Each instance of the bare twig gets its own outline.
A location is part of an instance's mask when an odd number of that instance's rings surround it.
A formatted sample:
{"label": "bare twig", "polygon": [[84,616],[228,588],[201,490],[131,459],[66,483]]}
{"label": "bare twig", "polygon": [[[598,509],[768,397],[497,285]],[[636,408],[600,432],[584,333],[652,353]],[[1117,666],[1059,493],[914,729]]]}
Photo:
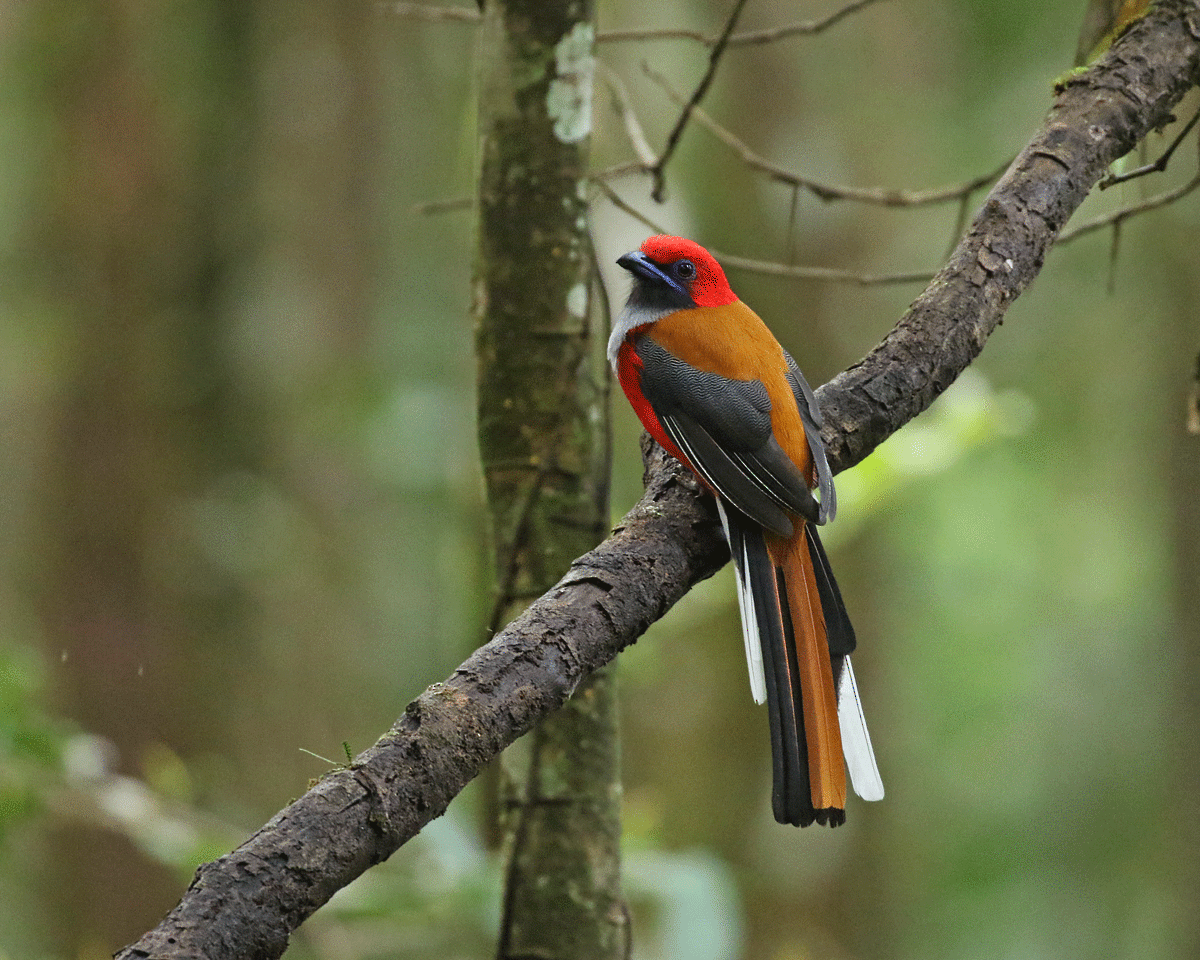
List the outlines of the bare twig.
{"label": "bare twig", "polygon": [[609,88],[613,95],[612,99],[614,108],[621,120],[631,145],[643,169],[652,169],[657,162],[657,158],[646,137],[642,126],[634,110],[627,90],[619,75],[601,62],[597,60],[597,73]]}
{"label": "bare twig", "polygon": [[606,181],[618,179],[635,174],[643,174],[648,171],[648,167],[638,161],[624,161],[592,172],[590,176],[593,180]]}
{"label": "bare twig", "polygon": [[788,241],[788,253],[787,262],[794,264],[796,259],[796,228],[799,217],[799,209],[800,187],[793,187],[790,198],[788,224],[786,236]]}
{"label": "bare twig", "polygon": [[[745,46],[769,43],[799,35],[812,35],[820,33],[851,14],[880,1],[876,0],[854,0],[843,7],[820,19],[795,23],[756,31],[749,31],[729,36],[727,46]],[[682,29],[629,29],[601,31],[597,34],[597,42],[628,42],[683,39],[693,41],[712,48],[720,41],[720,36],[708,36],[698,31]]]}
{"label": "bare twig", "polygon": [[767,275],[797,279],[826,281],[851,284],[861,286],[869,286],[919,282],[926,283],[934,277],[934,271],[925,271],[890,274],[862,274],[842,269],[795,265],[752,259],[719,252],[710,248],[712,255],[725,267],[745,270]]}
{"label": "bare twig", "polygon": [[485,641],[496,634],[519,601],[527,598],[519,597],[516,592],[516,582],[521,573],[521,551],[530,535],[531,521],[545,486],[545,481],[553,466],[553,458],[539,458],[538,468],[524,493],[514,528],[503,540],[507,554],[503,568],[496,577],[497,587],[491,612],[487,622]]}
{"label": "bare twig", "polygon": [[964,191],[959,198],[955,223],[946,252],[947,257],[952,253],[964,231],[970,211],[970,198],[972,194],[968,191]]}
{"label": "bare twig", "polygon": [[664,171],[680,140],[692,112],[702,99],[711,83],[730,36],[747,0],[736,0],[734,8],[722,33],[712,48],[707,69],[688,102],[685,105],[674,127],[668,136],[663,152],[651,169],[653,184],[651,194],[656,202],[663,203],[664,183]]}
{"label": "bare twig", "polygon": [[[930,205],[959,200],[995,181],[1011,163],[1011,158],[993,171],[958,184],[925,190],[909,190],[879,187],[865,188],[832,185],[809,179],[772,163],[759,155],[742,140],[714,120],[698,106],[692,106],[691,113],[697,121],[737,154],[747,166],[757,170],[780,182],[806,190],[824,201],[849,200],[891,207],[908,207]],[[665,76],[648,64],[643,64],[643,70],[678,105],[683,105],[684,101]]]}
{"label": "bare twig", "polygon": [[1191,180],[1173,189],[1095,218],[1069,230],[1063,230],[1056,243],[1061,245],[1099,229],[1119,224],[1127,219],[1170,204],[1182,198],[1200,187],[1200,169]]}
{"label": "bare twig", "polygon": [[[763,261],[722,253],[710,247],[710,252],[725,267],[744,270],[778,277],[846,283],[865,286],[913,282],[927,282],[933,275],[932,271],[897,274],[860,274],[840,269],[802,266]],[[624,201],[612,188],[602,181],[596,181],[596,186],[614,206],[636,219],[655,233],[668,232],[658,224]]]}
{"label": "bare twig", "polygon": [[638,221],[656,234],[664,234],[669,232],[654,221],[627,203],[602,179],[594,179],[593,183],[606,197],[611,204]]}
{"label": "bare twig", "polygon": [[1157,172],[1165,171],[1170,158],[1186,136],[1200,120],[1200,109],[1182,129],[1178,135],[1158,158],[1153,162],[1139,167],[1121,174],[1115,174],[1111,172],[1097,185],[1100,190],[1104,190],[1112,186],[1143,176]]}

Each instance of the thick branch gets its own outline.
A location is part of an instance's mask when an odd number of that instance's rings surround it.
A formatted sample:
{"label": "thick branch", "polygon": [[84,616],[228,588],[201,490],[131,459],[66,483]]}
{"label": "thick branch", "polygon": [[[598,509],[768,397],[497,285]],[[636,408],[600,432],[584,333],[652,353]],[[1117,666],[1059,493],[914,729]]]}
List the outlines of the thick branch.
{"label": "thick branch", "polygon": [[[180,904],[159,925],[118,957],[274,958],[283,952],[290,932],[340,888],[391,854],[445,808],[486,762],[566,699],[582,678],[632,643],[697,581],[712,574],[727,557],[710,508],[675,468],[657,461],[645,496],[607,541],[574,563],[561,582],[442,682],[415,699],[389,733],[345,770],[336,771],[277,815],[237,850],[200,869]],[[1174,105],[1200,77],[1200,4],[1183,0],[1162,0],[1096,67],[1072,80],[1058,98],[1042,128],[991,193],[951,260],[877,348],[818,392],[828,421],[826,437],[836,469],[850,467],[931,402],[975,357],[1007,308],[1035,277],[1059,230],[1113,160],[1128,152],[1147,132],[1166,123]]]}
{"label": "thick branch", "polygon": [[1129,152],[1147,133],[1170,122],[1172,108],[1198,79],[1200,4],[1178,0],[1162,3],[1118,42],[1096,67],[1071,79],[1059,95],[1042,127],[989,194],[979,214],[949,260],[880,345],[818,392],[827,424],[825,435],[837,470],[860,462],[884,439],[927,407],[978,354],[1010,305],[1035,277],[1062,227],[1113,161]]}

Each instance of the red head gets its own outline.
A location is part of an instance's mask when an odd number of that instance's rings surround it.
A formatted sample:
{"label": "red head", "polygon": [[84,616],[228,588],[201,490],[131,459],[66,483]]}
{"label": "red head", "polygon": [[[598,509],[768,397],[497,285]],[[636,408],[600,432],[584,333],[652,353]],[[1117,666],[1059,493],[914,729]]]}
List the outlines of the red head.
{"label": "red head", "polygon": [[647,239],[639,250],[620,257],[617,263],[633,275],[633,284],[626,306],[614,325],[608,345],[608,356],[615,369],[621,344],[631,332],[647,326],[675,312],[700,307],[719,307],[734,303],[738,299],[729,286],[722,268],[706,250],[692,241],[678,237],[659,235]]}
{"label": "red head", "polygon": [[617,261],[636,275],[635,284],[649,282],[655,285],[665,285],[668,289],[687,296],[693,306],[714,307],[727,305],[737,300],[720,265],[702,246],[688,239],[664,235],[657,235],[649,238],[641,245],[640,254],[629,254]]}

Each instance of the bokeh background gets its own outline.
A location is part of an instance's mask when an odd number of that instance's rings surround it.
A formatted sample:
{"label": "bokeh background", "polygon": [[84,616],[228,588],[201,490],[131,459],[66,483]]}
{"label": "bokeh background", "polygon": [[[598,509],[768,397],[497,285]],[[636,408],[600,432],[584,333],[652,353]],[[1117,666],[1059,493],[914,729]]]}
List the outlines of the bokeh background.
{"label": "bokeh background", "polygon": [[[100,958],[140,935],[177,901],[197,864],[230,849],[331,765],[371,744],[424,686],[446,677],[479,641],[488,604],[485,535],[474,443],[471,299],[475,28],[468,22],[421,19],[369,0],[6,0],[0,4],[0,958]],[[702,585],[620,659],[626,777],[626,879],[637,955],[648,958],[1185,958],[1197,953],[1199,724],[1200,439],[1185,433],[1185,400],[1200,347],[1197,201],[1195,196],[1124,224],[1115,261],[1110,230],[1056,249],[971,370],[930,410],[839,482],[841,512],[826,541],[861,639],[855,663],[889,796],[880,804],[853,803],[845,829],[793,831],[771,821],[766,716],[749,701],[730,571]],[[1072,66],[1082,0],[881,1],[822,35],[729,51],[704,106],[761,155],[806,176],[846,185],[924,188],[966,181],[1014,156],[1047,112],[1054,78]],[[656,207],[641,176],[610,181],[623,198],[664,227],[733,254],[874,273],[936,269],[953,238],[956,206],[892,209],[799,196],[753,172],[700,126],[690,127],[668,172],[668,203]],[[500,885],[474,786],[417,840],[340,895],[296,934],[293,958],[476,957],[492,953]],[[733,286],[771,325],[816,385],[873,347],[921,288],[789,281],[731,269]],[[652,144],[660,147],[676,113],[643,61],[688,91],[705,69],[707,50],[687,40],[599,44],[598,56],[626,85]],[[599,26],[718,29],[729,4],[603,2]],[[598,195],[593,229],[611,298],[625,296],[613,262],[648,230]],[[1190,141],[1166,172],[1090,198],[1077,222],[1187,181],[1198,163]],[[615,402],[614,519],[638,498],[637,423]],[[632,158],[605,86],[596,88],[595,168]],[[839,4],[755,0],[741,26],[762,27],[820,15]]]}

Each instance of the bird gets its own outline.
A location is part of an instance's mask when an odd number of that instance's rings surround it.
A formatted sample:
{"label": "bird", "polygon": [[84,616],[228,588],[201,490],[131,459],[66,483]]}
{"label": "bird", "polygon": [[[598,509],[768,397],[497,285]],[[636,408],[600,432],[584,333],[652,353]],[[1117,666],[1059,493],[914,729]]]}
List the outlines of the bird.
{"label": "bird", "polygon": [[753,700],[767,703],[772,751],[772,811],[780,824],[838,826],[845,822],[847,769],[854,792],[864,800],[881,800],[884,792],[849,658],[857,639],[816,529],[836,515],[836,493],[821,433],[822,419],[815,395],[796,364],[758,315],[734,294],[718,261],[698,243],[679,237],[656,234],[616,262],[633,276],[630,294],[611,331],[606,353],[619,383],[646,431],[693,474],[713,497],[732,557]]}

